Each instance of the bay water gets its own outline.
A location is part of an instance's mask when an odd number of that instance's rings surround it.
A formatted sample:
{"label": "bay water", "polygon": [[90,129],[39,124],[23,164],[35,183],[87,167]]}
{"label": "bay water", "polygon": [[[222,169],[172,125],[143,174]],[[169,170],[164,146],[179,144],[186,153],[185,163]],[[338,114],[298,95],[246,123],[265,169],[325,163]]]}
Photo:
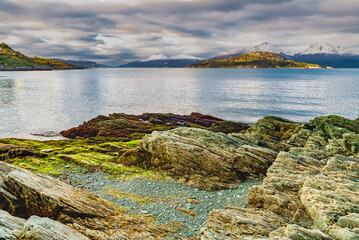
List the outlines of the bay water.
{"label": "bay water", "polygon": [[0,72],[0,137],[37,138],[30,134],[45,131],[60,131],[74,127],[96,116],[114,113],[141,114],[147,112],[186,114],[193,112],[208,114],[228,120],[249,123],[253,123],[264,116],[271,115],[287,118],[296,121],[306,121],[321,115],[335,114],[354,119],[359,116],[359,69],[145,69],[135,68],[129,69],[120,68],[61,71],[44,71]]}

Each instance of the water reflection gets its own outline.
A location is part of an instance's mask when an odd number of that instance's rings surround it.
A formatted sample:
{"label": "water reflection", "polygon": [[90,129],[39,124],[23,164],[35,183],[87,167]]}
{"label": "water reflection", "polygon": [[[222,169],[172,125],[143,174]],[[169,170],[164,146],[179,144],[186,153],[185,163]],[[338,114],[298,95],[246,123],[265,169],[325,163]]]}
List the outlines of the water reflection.
{"label": "water reflection", "polygon": [[188,114],[195,111],[220,117],[230,120],[252,123],[265,115],[276,115],[298,121],[305,121],[317,116],[325,114],[339,114],[353,119],[359,115],[359,83],[359,70],[322,70],[268,69],[98,69],[94,70],[72,71],[32,72],[3,72],[0,81],[0,137],[29,137],[30,132],[40,128],[50,130],[63,130],[77,125],[98,115],[107,115],[114,112],[121,112],[139,114],[146,112],[170,112],[182,114]]}

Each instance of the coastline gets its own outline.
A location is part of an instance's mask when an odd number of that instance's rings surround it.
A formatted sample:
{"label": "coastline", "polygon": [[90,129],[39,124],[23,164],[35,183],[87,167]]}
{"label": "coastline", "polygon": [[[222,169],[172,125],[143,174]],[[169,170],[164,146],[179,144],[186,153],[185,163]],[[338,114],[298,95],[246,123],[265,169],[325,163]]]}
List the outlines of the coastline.
{"label": "coastline", "polygon": [[[327,220],[334,210],[338,218],[352,218],[355,214],[355,204],[359,204],[356,193],[347,186],[358,186],[359,173],[354,170],[359,166],[359,119],[353,120],[334,115],[315,118],[308,122],[300,123],[273,116],[264,117],[251,126],[227,121],[211,116],[194,113],[190,115],[160,114],[149,114],[137,115],[115,114],[94,118],[78,127],[65,131],[72,139],[43,141],[16,139],[0,139],[0,179],[11,179],[18,173],[31,179],[36,186],[24,179],[17,183],[24,191],[18,196],[11,181],[5,180],[6,188],[0,187],[22,199],[35,192],[43,197],[34,199],[32,203],[47,209],[60,208],[64,203],[86,212],[76,213],[76,220],[71,217],[74,213],[66,212],[66,221],[58,217],[57,212],[39,212],[36,207],[20,204],[31,216],[28,221],[33,221],[34,215],[52,220],[55,225],[67,224],[69,232],[76,234],[80,232],[90,238],[89,226],[84,223],[98,221],[113,226],[108,229],[91,228],[96,234],[112,236],[113,232],[120,232],[131,239],[134,233],[164,239],[175,236],[198,238],[215,236],[219,239],[249,236],[248,228],[253,228],[257,237],[285,236],[296,233],[325,237],[352,236],[356,233],[351,226]],[[13,219],[16,214],[11,209],[2,207],[7,213],[0,210],[0,214],[19,222],[20,232],[25,221]],[[59,203],[48,188],[56,190],[56,195],[67,196]],[[324,187],[333,182],[347,192]],[[87,210],[98,204],[105,207],[100,210]],[[324,209],[311,208],[312,204],[323,204]],[[90,211],[96,218],[89,218],[86,211]],[[318,228],[316,224],[323,221],[327,224]],[[246,219],[239,228],[236,222]],[[228,227],[236,227],[237,231],[228,231]],[[82,205],[75,201],[80,196]],[[82,228],[72,228],[75,223]],[[36,192],[39,187],[43,189],[41,193]],[[263,222],[274,222],[275,224],[263,224]],[[5,193],[0,191],[0,199]],[[182,222],[178,226],[173,221]],[[343,206],[348,210],[341,211]],[[348,200],[340,202],[344,198]]]}

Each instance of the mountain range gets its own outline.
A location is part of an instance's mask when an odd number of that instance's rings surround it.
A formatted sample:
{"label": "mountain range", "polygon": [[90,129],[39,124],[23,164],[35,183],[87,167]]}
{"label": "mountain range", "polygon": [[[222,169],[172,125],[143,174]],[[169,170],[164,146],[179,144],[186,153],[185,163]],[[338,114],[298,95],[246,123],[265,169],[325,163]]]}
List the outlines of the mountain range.
{"label": "mountain range", "polygon": [[60,61],[52,59],[41,58],[37,57],[29,57],[19,52],[14,50],[4,42],[0,44],[0,70],[4,71],[4,70],[8,71],[13,70],[54,70],[77,69],[83,69],[83,67],[78,66]]}
{"label": "mountain range", "polygon": [[[267,42],[264,42],[253,47],[241,49],[233,52],[222,53],[208,59],[209,60],[232,58],[235,57],[253,52],[266,52],[279,54],[287,59],[292,61],[313,64],[317,64],[321,66],[339,68],[359,68],[359,55],[354,54],[352,51],[344,49],[344,48],[327,43],[311,45],[306,49],[300,52],[293,54],[285,51]],[[186,56],[184,55],[180,56],[168,57],[162,53],[157,55],[153,55],[145,60],[135,61],[120,66],[118,67],[129,68],[182,68],[191,65],[203,62],[202,59],[192,56]]]}
{"label": "mountain range", "polygon": [[267,52],[278,53],[290,60],[298,62],[302,62],[337,68],[359,68],[359,55],[354,54],[352,51],[345,49],[341,47],[326,43],[322,44],[318,44],[312,45],[303,51],[299,52],[295,54],[287,53],[281,49],[274,46],[267,42],[263,43],[248,49],[244,48],[244,49],[228,53],[223,53],[210,58],[210,60],[240,56],[240,55],[249,53],[255,51],[262,51]]}

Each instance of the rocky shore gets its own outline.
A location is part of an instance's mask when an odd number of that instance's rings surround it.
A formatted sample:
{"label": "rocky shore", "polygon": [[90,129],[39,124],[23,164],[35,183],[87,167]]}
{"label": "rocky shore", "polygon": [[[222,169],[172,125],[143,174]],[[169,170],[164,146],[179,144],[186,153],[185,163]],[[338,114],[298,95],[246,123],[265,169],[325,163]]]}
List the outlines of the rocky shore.
{"label": "rocky shore", "polygon": [[352,120],[337,116],[320,116],[304,124],[276,117],[267,116],[250,126],[196,113],[186,116],[171,114],[149,114],[137,115],[115,114],[97,117],[75,128],[63,131],[62,135],[73,139],[56,141],[38,141],[15,139],[0,139],[0,239],[200,239],[204,240],[225,239],[337,239],[341,240],[359,239],[359,119]]}

